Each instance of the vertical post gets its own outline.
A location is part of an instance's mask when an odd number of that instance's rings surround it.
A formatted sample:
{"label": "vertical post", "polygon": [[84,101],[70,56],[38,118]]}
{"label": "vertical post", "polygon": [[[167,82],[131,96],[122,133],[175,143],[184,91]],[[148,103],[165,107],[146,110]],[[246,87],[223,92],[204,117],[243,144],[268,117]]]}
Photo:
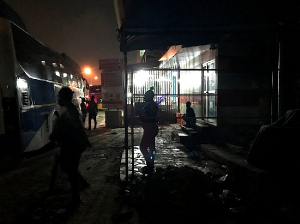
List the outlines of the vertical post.
{"label": "vertical post", "polygon": [[274,109],[275,111],[273,115],[274,117],[272,121],[274,122],[278,120],[279,117],[283,114],[282,111],[283,106],[282,103],[282,99],[284,94],[282,92],[282,72],[283,74],[282,67],[282,63],[281,65],[282,59],[282,43],[283,42],[279,41],[278,46],[278,56],[277,71],[275,77],[275,83],[274,87],[275,91],[275,101],[276,99],[275,106],[276,106]]}
{"label": "vertical post", "polygon": [[124,102],[125,100],[124,107],[124,119],[125,137],[125,151],[126,149],[125,158],[125,169],[126,175],[125,179],[127,183],[128,181],[128,124],[127,101],[127,88],[128,84],[127,65],[127,51],[126,46],[127,44],[126,37],[123,37],[122,40],[123,40],[124,52],[123,50],[124,56],[124,68],[125,74],[124,93]]}
{"label": "vertical post", "polygon": [[280,117],[286,113],[286,111],[294,109],[297,104],[297,75],[297,62],[298,64],[297,58],[299,53],[297,51],[297,42],[292,38],[288,32],[286,33],[282,33],[280,38],[279,45],[279,52],[278,75],[278,84],[279,82],[278,89],[279,94],[278,109],[278,117]]}
{"label": "vertical post", "polygon": [[178,66],[178,72],[177,77],[178,85],[177,83],[178,93],[178,109],[177,110],[179,114],[180,112],[180,66]]}
{"label": "vertical post", "polygon": [[280,58],[280,47],[278,39],[278,34],[274,35],[274,40],[270,40],[272,44],[269,51],[270,63],[271,67],[270,69],[272,73],[271,74],[271,97],[270,102],[271,100],[270,118],[268,122],[271,123],[277,121],[278,117],[278,104],[279,98],[278,94],[279,94],[278,88],[279,83],[278,80],[279,76]]}
{"label": "vertical post", "polygon": [[131,143],[132,157],[131,155],[132,159],[132,178],[134,178],[134,122],[133,118],[134,120],[133,109],[133,69],[131,69],[131,73],[130,84],[131,88],[130,86],[131,100]]}
{"label": "vertical post", "polygon": [[200,119],[204,120],[204,103],[203,105],[204,99],[204,68],[202,63],[201,66],[201,84],[200,88],[201,104],[201,108],[202,108],[201,113],[202,117],[201,115],[202,118]]}

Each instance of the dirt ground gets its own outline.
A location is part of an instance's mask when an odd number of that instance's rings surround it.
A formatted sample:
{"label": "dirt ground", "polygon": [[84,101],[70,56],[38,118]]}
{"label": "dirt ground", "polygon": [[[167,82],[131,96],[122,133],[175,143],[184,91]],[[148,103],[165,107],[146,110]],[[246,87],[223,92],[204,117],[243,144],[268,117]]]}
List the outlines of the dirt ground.
{"label": "dirt ground", "polygon": [[[127,223],[141,224],[166,223],[186,223],[229,224],[256,223],[267,224],[292,223],[296,219],[291,214],[280,217],[277,214],[261,218],[251,206],[243,198],[232,184],[226,172],[226,167],[220,166],[218,172],[205,172],[186,165],[181,166],[171,165],[156,168],[156,172],[151,176],[137,176],[128,182],[120,180],[120,167],[124,145],[124,128],[112,129],[101,127],[88,133],[92,146],[82,154],[79,171],[91,186],[81,189],[81,206],[72,212],[66,209],[71,198],[69,182],[65,174],[60,171],[57,177],[55,190],[50,195],[46,194],[50,178],[54,149],[31,157],[14,159],[5,163],[15,164],[8,170],[2,170],[0,178],[0,224],[11,224],[28,223],[51,224],[99,223],[104,224]],[[198,164],[208,164],[209,160],[199,153],[198,157],[189,159]],[[168,140],[160,146],[163,148],[169,144]]]}
{"label": "dirt ground", "polygon": [[97,134],[108,132],[108,129],[103,128],[93,131],[90,138],[93,146],[85,151],[82,156],[80,166],[80,172],[91,186],[81,190],[81,197],[82,203],[79,209],[73,213],[66,211],[66,207],[70,199],[70,188],[68,180],[65,174],[59,170],[54,191],[51,195],[46,195],[50,179],[52,163],[54,156],[54,149],[29,158],[19,158],[17,163],[15,157],[12,162],[15,164],[12,170],[1,173],[0,182],[0,196],[1,200],[0,211],[0,223],[24,223],[24,221],[31,223],[98,223],[96,220],[101,220],[101,223],[111,223],[111,217],[114,210],[118,208],[113,199],[118,193],[120,186],[119,169],[123,142],[116,141],[112,144],[106,141],[99,141],[102,135]]}

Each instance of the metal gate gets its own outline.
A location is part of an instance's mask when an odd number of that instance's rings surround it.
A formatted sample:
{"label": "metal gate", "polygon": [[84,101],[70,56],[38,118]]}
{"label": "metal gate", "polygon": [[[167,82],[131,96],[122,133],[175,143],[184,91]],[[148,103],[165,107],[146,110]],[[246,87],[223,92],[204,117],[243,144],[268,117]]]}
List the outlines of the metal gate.
{"label": "metal gate", "polygon": [[[207,113],[208,108],[205,106],[208,99],[207,95],[209,95],[209,100],[213,99],[213,105],[215,105],[215,101],[216,95],[206,88],[203,88],[204,84],[208,77],[205,73],[205,69],[149,69],[133,70],[129,71],[128,76],[127,100],[129,121],[133,120],[133,124],[139,124],[138,116],[141,114],[141,110],[144,105],[144,93],[152,88],[155,95],[154,99],[158,105],[158,121],[160,124],[181,122],[181,114],[185,113],[186,107],[186,102],[190,101],[198,119],[216,118],[215,109],[209,113]],[[201,103],[205,101],[205,105]]]}
{"label": "metal gate", "polygon": [[134,106],[128,110],[131,116],[133,112],[134,124],[138,123],[137,117],[141,114],[141,110],[144,105],[144,93],[152,88],[155,94],[154,99],[158,105],[158,122],[163,123],[167,122],[168,123],[176,122],[176,114],[178,110],[179,95],[178,86],[178,78],[176,70],[156,69],[144,69],[136,71],[132,70],[128,77],[128,100],[127,104]]}

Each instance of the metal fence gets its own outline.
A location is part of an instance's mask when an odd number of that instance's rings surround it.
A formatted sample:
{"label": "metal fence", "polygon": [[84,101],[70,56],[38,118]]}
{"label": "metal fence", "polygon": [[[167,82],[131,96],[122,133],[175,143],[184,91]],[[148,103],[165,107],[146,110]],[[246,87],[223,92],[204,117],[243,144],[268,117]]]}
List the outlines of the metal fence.
{"label": "metal fence", "polygon": [[215,103],[216,95],[208,92],[204,92],[203,83],[203,77],[204,69],[143,69],[138,71],[131,70],[131,72],[128,76],[128,95],[127,100],[129,120],[133,119],[134,124],[138,123],[138,117],[141,113],[141,110],[144,105],[144,93],[151,88],[153,89],[155,95],[154,99],[157,103],[159,108],[158,115],[158,121],[161,123],[175,123],[179,120],[181,120],[181,114],[185,113],[186,105],[187,100],[191,102],[196,114],[197,118],[205,120],[210,116],[213,120],[216,113],[206,113],[206,107],[202,105],[202,102],[206,102],[209,98],[213,100],[213,106]]}

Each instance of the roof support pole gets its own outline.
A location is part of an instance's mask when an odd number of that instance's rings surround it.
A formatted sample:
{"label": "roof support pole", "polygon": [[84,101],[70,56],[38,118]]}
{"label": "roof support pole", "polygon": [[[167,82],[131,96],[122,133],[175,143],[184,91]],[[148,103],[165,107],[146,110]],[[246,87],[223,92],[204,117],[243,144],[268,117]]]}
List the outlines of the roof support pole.
{"label": "roof support pole", "polygon": [[274,123],[279,117],[279,84],[280,64],[280,43],[276,40],[275,44],[273,45],[272,46],[271,52],[273,52],[272,56],[273,55],[275,55],[271,58],[272,62],[272,93],[271,112],[271,123]]}
{"label": "roof support pole", "polygon": [[125,177],[125,181],[128,182],[128,147],[129,149],[128,142],[128,118],[127,97],[128,79],[128,75],[127,56],[127,37],[125,33],[119,30],[118,29],[119,33],[118,39],[120,43],[121,52],[122,50],[124,57],[124,81],[124,118],[125,138],[124,142],[125,148],[125,172],[126,176]]}
{"label": "roof support pole", "polygon": [[180,112],[180,66],[178,66],[177,79],[178,83],[177,81],[178,95],[177,98],[178,96],[178,101],[177,110],[179,114]]}
{"label": "roof support pole", "polygon": [[131,120],[130,118],[131,122],[131,147],[132,153],[131,157],[132,161],[132,168],[131,166],[132,172],[132,180],[134,177],[134,120],[133,103],[133,69],[131,69],[131,73],[130,84],[131,102]]}
{"label": "roof support pole", "polygon": [[[127,67],[127,52],[126,50],[122,53],[124,53],[124,69],[125,73],[124,94],[124,100],[125,104],[124,111],[124,119],[125,137],[125,142],[126,154],[125,158],[126,172],[126,177],[125,179],[127,183],[128,181],[128,145],[128,119],[127,102],[127,91],[128,81],[128,77],[127,72],[128,74]],[[125,41],[126,43],[126,40]]]}

